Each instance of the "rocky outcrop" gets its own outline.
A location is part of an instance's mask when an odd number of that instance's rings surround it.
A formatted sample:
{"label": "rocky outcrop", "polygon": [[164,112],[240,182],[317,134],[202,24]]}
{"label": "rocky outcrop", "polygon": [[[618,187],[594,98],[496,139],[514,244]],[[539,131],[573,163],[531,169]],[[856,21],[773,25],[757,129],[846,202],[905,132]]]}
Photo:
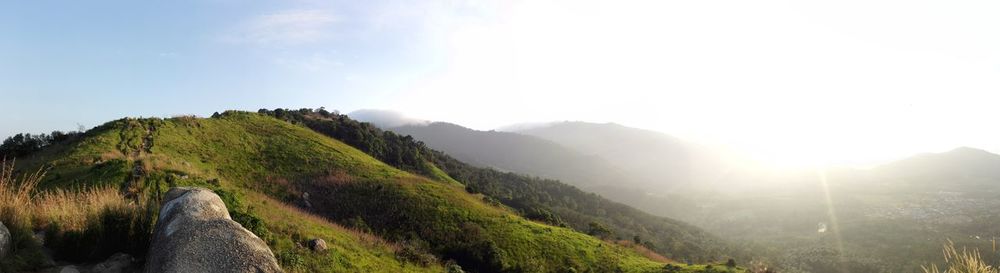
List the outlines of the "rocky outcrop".
{"label": "rocky outcrop", "polygon": [[162,272],[250,272],[257,273],[282,272],[272,252],[261,239],[231,219],[226,207],[218,195],[207,189],[201,188],[172,188],[164,196],[159,218],[154,231],[153,240],[146,260],[145,273]]}
{"label": "rocky outcrop", "polygon": [[317,238],[317,239],[310,240],[308,243],[309,248],[313,251],[316,252],[322,252],[327,250],[328,248],[326,243],[325,240]]}
{"label": "rocky outcrop", "polygon": [[10,233],[6,226],[0,221],[0,259],[6,258],[6,255],[10,253],[12,248],[12,238]]}

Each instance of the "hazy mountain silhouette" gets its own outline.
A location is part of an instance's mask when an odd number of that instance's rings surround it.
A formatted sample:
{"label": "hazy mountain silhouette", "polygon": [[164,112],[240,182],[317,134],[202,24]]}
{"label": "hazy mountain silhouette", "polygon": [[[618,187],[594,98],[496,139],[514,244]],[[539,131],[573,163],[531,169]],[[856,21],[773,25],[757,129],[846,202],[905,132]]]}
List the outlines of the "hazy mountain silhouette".
{"label": "hazy mountain silhouette", "polygon": [[353,119],[371,123],[381,128],[388,128],[409,125],[424,125],[430,122],[429,121],[412,118],[406,116],[399,112],[387,110],[367,109],[361,109],[346,114]]}
{"label": "hazy mountain silhouette", "polygon": [[687,142],[672,136],[658,132],[628,127],[613,123],[560,122],[517,131],[517,133],[534,136],[549,140],[585,154],[600,157],[627,174],[635,184],[629,186],[664,192],[672,192],[707,181],[716,182],[719,176],[728,171],[720,154],[693,143]]}
{"label": "hazy mountain silhouette", "polygon": [[442,122],[435,122],[427,125],[413,125],[390,128],[387,129],[403,135],[410,135],[431,147],[449,154],[460,160],[474,165],[542,177],[562,180],[568,183],[582,187],[590,187],[598,185],[619,183],[625,179],[621,172],[599,157],[586,155],[544,139],[514,133],[491,131],[478,131],[454,124]]}
{"label": "hazy mountain silhouette", "polygon": [[877,177],[886,180],[912,184],[920,184],[928,186],[947,188],[954,190],[975,190],[958,187],[962,186],[996,186],[1000,179],[1000,155],[994,154],[984,150],[967,147],[961,147],[946,152],[938,153],[929,153],[918,155],[886,164],[873,169],[873,174]]}

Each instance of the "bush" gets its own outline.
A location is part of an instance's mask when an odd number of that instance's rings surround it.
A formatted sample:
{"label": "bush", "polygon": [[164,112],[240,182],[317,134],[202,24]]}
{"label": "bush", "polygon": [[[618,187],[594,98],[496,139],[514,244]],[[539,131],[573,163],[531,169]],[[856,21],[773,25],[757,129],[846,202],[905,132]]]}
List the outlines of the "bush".
{"label": "bush", "polygon": [[281,267],[289,271],[302,271],[306,267],[306,263],[303,257],[293,250],[286,251],[281,251],[276,254],[276,260],[280,263]]}
{"label": "bush", "polygon": [[681,267],[676,265],[671,264],[667,263],[669,264],[664,265],[662,269],[662,272],[665,273],[674,273],[679,272],[683,269]]}
{"label": "bush", "polygon": [[411,262],[423,266],[427,266],[438,262],[437,257],[427,251],[427,243],[417,239],[405,242],[397,253],[397,257],[402,260]]}

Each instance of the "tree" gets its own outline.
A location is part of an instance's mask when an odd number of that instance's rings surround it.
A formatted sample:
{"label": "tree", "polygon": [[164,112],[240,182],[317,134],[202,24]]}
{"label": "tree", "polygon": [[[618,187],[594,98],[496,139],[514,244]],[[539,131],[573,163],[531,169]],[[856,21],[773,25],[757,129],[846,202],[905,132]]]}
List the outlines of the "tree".
{"label": "tree", "polygon": [[640,235],[635,235],[633,238],[633,242],[637,245],[641,245],[642,241],[640,237],[638,236]]}
{"label": "tree", "polygon": [[588,234],[596,237],[604,239],[610,236],[611,235],[611,231],[609,228],[602,224],[597,222],[590,222],[589,225],[589,229]]}
{"label": "tree", "polygon": [[732,268],[736,267],[736,263],[734,259],[732,258],[731,258],[726,262],[726,266],[730,268]]}

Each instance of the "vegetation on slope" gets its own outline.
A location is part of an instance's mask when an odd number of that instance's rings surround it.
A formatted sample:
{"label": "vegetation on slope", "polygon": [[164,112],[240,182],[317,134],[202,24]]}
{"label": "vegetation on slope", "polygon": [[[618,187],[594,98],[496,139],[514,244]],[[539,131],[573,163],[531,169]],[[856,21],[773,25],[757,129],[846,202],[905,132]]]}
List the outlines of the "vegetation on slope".
{"label": "vegetation on slope", "polygon": [[[431,177],[444,177],[433,171],[439,169],[447,174],[446,178],[461,181],[469,193],[483,194],[487,202],[501,203],[514,209],[526,218],[556,225],[566,226],[581,232],[590,233],[592,224],[599,224],[611,227],[607,239],[638,239],[644,247],[671,258],[701,262],[723,260],[729,255],[744,253],[740,250],[729,248],[717,238],[694,227],[674,220],[654,216],[562,183],[558,181],[527,176],[468,165],[445,154],[428,148],[420,141],[388,131],[381,130],[370,124],[356,121],[344,115],[323,110],[302,109],[298,110],[277,109],[271,110],[261,109],[258,113],[266,114],[296,124],[301,124],[323,134],[356,146],[363,151],[384,151],[368,153],[386,162],[409,162],[405,164],[393,164],[398,168]],[[738,259],[744,260],[749,258],[743,255],[736,255]]]}
{"label": "vegetation on slope", "polygon": [[[440,270],[442,262],[453,260],[472,272],[652,272],[662,270],[663,264],[646,259],[630,249],[567,229],[529,221],[510,213],[509,208],[483,201],[484,196],[467,193],[462,185],[443,179],[436,181],[392,167],[348,145],[303,127],[258,114],[228,112],[211,119],[184,117],[169,119],[125,119],[111,122],[88,132],[78,140],[52,146],[29,156],[27,168],[48,165],[51,169],[41,185],[48,188],[116,186],[130,198],[143,195],[155,201],[161,192],[172,186],[197,185],[213,188],[227,203],[235,220],[265,239],[274,250],[283,266],[292,271],[415,271]],[[395,243],[366,243],[371,237],[349,235],[359,232],[341,228],[282,204],[295,203],[327,218],[359,230],[369,230]],[[312,237],[320,237],[332,242],[341,242],[343,251],[312,253],[299,246]],[[428,166],[422,173],[444,179],[440,170]]]}
{"label": "vegetation on slope", "polygon": [[[321,218],[296,210],[268,197],[255,194],[247,188],[260,184],[229,181],[245,181],[218,176],[219,169],[233,170],[225,174],[241,179],[254,176],[265,177],[272,173],[287,175],[295,171],[279,168],[269,171],[267,166],[254,166],[254,158],[246,158],[239,162],[227,161],[220,164],[208,164],[209,160],[232,157],[215,157],[214,153],[223,152],[228,145],[240,145],[239,140],[253,141],[253,135],[243,131],[236,131],[224,121],[200,128],[217,131],[233,140],[220,142],[198,141],[201,145],[225,145],[216,150],[192,150],[190,146],[166,147],[189,140],[189,134],[177,135],[178,130],[187,131],[189,125],[198,128],[195,118],[182,117],[168,120],[150,119],[125,119],[114,121],[89,131],[82,137],[71,142],[55,144],[22,158],[21,170],[32,170],[47,165],[48,175],[40,178],[39,191],[25,191],[25,200],[44,200],[39,192],[56,191],[74,192],[65,189],[83,189],[78,195],[89,196],[91,188],[99,188],[102,196],[115,196],[130,203],[137,199],[148,199],[157,204],[158,194],[173,186],[199,186],[211,188],[223,198],[233,218],[266,241],[289,272],[442,272],[442,267],[436,263],[421,265],[399,258],[393,246],[373,235],[339,226]],[[133,252],[139,258],[146,252],[145,245],[131,243],[148,239],[147,232],[135,240],[116,240],[130,245],[110,247],[109,251],[125,252],[130,247],[140,248],[142,252]],[[316,254],[303,246],[312,238],[324,238],[328,243],[329,251]],[[87,249],[81,244],[53,244],[51,240],[46,240],[46,245],[52,249],[79,252]],[[74,254],[56,259],[92,262],[108,256]],[[42,227],[27,226],[18,234],[24,234],[26,244],[32,244],[31,232]],[[99,242],[114,241],[88,232],[80,238]],[[20,268],[38,267],[41,261],[41,257],[26,261]],[[192,152],[190,157],[174,157],[184,152]],[[279,184],[267,189],[281,188]],[[87,228],[94,226],[88,221]]]}

